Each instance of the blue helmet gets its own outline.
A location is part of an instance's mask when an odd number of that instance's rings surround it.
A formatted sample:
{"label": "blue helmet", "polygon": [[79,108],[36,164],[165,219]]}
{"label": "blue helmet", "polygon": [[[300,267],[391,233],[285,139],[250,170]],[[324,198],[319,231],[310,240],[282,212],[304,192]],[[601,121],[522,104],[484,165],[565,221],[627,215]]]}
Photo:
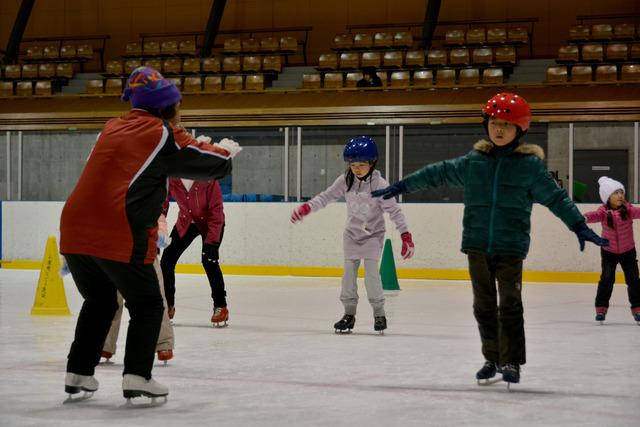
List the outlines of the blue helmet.
{"label": "blue helmet", "polygon": [[353,163],[354,162],[368,162],[377,160],[378,156],[377,146],[374,140],[367,136],[360,136],[351,139],[345,146],[343,156],[345,162]]}

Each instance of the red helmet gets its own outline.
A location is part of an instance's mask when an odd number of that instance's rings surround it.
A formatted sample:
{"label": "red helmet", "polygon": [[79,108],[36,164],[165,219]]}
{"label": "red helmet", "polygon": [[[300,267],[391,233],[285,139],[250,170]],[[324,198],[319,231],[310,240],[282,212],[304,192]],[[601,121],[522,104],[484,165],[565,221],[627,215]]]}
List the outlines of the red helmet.
{"label": "red helmet", "polygon": [[529,105],[525,99],[516,94],[504,92],[496,95],[487,101],[486,105],[482,109],[483,116],[490,118],[495,118],[516,124],[524,133],[528,130],[531,120],[531,111]]}

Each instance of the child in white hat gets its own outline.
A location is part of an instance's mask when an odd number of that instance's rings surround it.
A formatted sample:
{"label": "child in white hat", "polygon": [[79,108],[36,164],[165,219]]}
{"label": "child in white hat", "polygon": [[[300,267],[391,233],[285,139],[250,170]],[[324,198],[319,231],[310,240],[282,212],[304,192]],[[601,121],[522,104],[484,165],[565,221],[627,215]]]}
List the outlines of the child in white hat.
{"label": "child in white hat", "polygon": [[615,279],[615,273],[618,262],[620,263],[625,277],[632,314],[635,320],[640,324],[640,281],[637,257],[633,233],[633,219],[640,219],[640,208],[633,206],[625,200],[625,189],[623,184],[604,175],[598,179],[600,197],[603,203],[596,211],[587,212],[585,216],[587,223],[601,222],[603,231],[602,237],[609,240],[609,245],[601,248],[601,259],[602,271],[595,301],[596,321],[604,322],[607,313]]}

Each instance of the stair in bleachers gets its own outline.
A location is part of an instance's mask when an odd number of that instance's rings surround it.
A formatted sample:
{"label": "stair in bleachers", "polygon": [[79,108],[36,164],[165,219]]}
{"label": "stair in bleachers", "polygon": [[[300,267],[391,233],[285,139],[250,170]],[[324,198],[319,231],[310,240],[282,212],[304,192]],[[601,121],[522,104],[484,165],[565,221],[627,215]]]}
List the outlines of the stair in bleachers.
{"label": "stair in bleachers", "polygon": [[81,94],[86,93],[88,80],[99,79],[103,78],[102,74],[98,73],[76,73],[73,79],[69,80],[69,84],[62,87],[62,94]]}
{"label": "stair in bleachers", "polygon": [[508,83],[512,84],[525,83],[540,83],[545,81],[548,66],[555,65],[555,61],[552,59],[521,59],[513,70],[513,73],[509,76]]}
{"label": "stair in bleachers", "polygon": [[278,79],[273,81],[271,87],[266,90],[277,90],[302,88],[303,74],[316,72],[315,67],[305,66],[293,66],[291,67],[284,67],[282,72],[278,75]]}

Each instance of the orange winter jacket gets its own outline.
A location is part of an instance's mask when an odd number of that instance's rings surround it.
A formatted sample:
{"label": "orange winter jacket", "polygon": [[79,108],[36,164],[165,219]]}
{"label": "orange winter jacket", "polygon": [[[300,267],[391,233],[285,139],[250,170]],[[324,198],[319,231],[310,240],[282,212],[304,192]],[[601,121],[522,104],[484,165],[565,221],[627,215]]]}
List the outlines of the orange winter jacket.
{"label": "orange winter jacket", "polygon": [[124,263],[152,263],[156,255],[157,222],[167,195],[168,177],[179,177],[204,180],[221,178],[231,172],[230,152],[210,144],[198,142],[185,130],[160,119],[143,110],[134,109],[124,115],[107,122],[99,136],[77,184],[63,208],[60,226],[60,253],[88,255]]}

